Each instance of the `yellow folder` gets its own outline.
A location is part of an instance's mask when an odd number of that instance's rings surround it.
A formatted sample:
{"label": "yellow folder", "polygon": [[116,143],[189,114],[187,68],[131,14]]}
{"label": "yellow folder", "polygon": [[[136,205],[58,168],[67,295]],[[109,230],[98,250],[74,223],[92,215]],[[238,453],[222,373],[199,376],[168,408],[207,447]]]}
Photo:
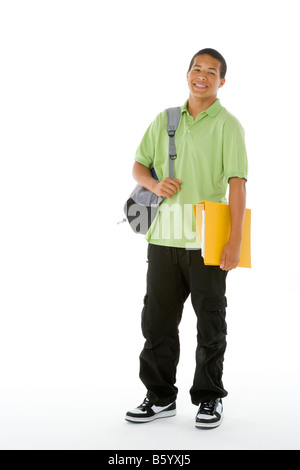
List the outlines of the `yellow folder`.
{"label": "yellow folder", "polygon": [[[221,257],[223,249],[229,239],[231,226],[229,205],[207,201],[201,201],[193,206],[196,223],[202,246],[202,254],[205,265],[220,265]],[[244,218],[240,259],[238,267],[251,267],[251,209],[246,209]]]}

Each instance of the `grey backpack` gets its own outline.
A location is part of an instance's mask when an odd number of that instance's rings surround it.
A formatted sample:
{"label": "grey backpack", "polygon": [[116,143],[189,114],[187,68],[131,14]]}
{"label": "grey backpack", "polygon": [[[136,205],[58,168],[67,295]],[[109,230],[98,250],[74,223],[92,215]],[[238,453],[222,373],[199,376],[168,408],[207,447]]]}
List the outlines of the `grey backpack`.
{"label": "grey backpack", "polygon": [[[130,226],[135,233],[146,234],[152,223],[158,211],[159,206],[163,200],[165,196],[158,196],[150,191],[142,187],[138,184],[130,195],[124,206],[124,212]],[[176,107],[166,109],[168,121],[166,130],[169,136],[169,177],[173,179],[174,177],[174,161],[177,157],[175,145],[175,133],[179,124],[181,116],[181,107]],[[155,179],[158,179],[155,172],[155,168],[152,168],[152,174]]]}

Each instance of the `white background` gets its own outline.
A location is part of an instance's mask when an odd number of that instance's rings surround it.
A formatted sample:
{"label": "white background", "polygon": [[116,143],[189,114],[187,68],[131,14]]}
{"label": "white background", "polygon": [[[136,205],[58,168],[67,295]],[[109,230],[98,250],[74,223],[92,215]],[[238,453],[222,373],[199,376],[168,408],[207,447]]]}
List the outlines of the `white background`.
{"label": "white background", "polygon": [[[134,0],[109,2],[84,0],[18,1],[0,2],[0,81],[1,145],[0,198],[0,302],[0,448],[5,449],[299,449],[299,285],[299,214],[298,203],[299,155],[299,37],[297,0],[223,1]],[[188,96],[186,73],[192,55],[204,47],[217,48],[228,62],[227,82],[219,94],[222,104],[239,118],[245,128],[249,161],[248,207],[252,209],[252,269],[238,269],[228,275],[228,347],[224,367],[224,384],[230,393],[225,401],[225,418],[221,428],[205,433],[194,428],[195,407],[190,403],[189,392],[193,376],[196,339],[195,316],[188,299],[180,329],[182,354],[178,370],[178,415],[174,418],[139,426],[124,422],[125,412],[141,403],[146,392],[138,378],[139,356],[143,343],[140,327],[140,315],[145,288],[146,262],[146,243],[143,237],[133,234],[126,224],[117,224],[123,217],[122,206],[134,183],[131,172],[135,151],[147,127],[158,113],[169,106],[182,105]]]}

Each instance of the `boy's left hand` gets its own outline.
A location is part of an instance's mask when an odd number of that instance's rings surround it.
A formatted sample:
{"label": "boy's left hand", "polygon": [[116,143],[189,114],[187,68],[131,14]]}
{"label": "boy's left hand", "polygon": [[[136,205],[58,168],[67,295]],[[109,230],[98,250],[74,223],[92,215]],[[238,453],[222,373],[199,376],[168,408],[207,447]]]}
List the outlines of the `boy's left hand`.
{"label": "boy's left hand", "polygon": [[233,244],[229,242],[225,245],[225,246],[223,250],[221,258],[220,267],[223,270],[228,271],[236,268],[239,262],[240,258],[240,248],[241,250],[240,244]]}

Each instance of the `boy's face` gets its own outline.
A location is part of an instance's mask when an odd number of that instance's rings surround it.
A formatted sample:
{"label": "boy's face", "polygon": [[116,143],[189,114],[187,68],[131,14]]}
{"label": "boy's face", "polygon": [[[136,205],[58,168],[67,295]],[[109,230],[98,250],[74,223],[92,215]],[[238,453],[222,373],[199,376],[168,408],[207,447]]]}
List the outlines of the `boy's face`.
{"label": "boy's face", "polygon": [[220,76],[220,69],[221,65],[219,61],[211,56],[205,54],[196,57],[190,72],[187,72],[187,77],[188,85],[190,90],[190,94],[197,99],[216,99],[219,88],[223,86],[225,82],[225,78],[221,79]]}

